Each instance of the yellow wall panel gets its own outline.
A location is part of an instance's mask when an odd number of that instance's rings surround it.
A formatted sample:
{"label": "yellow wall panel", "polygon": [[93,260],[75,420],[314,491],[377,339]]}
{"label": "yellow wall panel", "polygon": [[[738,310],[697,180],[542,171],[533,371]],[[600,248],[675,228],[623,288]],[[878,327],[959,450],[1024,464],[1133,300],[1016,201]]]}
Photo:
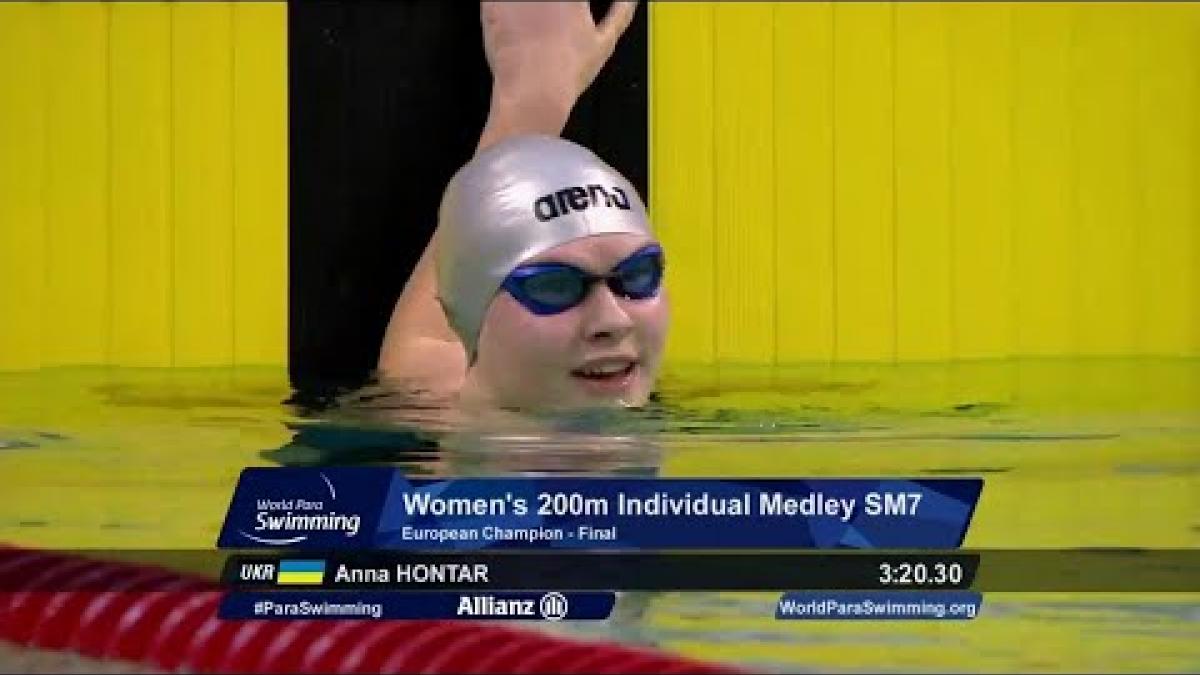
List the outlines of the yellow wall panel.
{"label": "yellow wall panel", "polygon": [[1137,284],[1134,263],[1138,245],[1135,233],[1139,197],[1135,140],[1137,121],[1131,94],[1136,93],[1133,10],[1117,3],[1074,9],[1075,35],[1072,47],[1073,85],[1071,90],[1077,174],[1075,198],[1079,237],[1076,242],[1079,255],[1078,305],[1080,326],[1078,353],[1088,355],[1127,354],[1136,347],[1135,296]]}
{"label": "yellow wall panel", "polygon": [[1075,206],[1073,136],[1069,90],[1072,74],[1070,51],[1073,32],[1073,10],[1068,4],[1033,5],[1013,13],[1014,52],[1013,133],[1013,292],[1016,296],[1014,352],[1027,355],[1044,356],[1076,354],[1078,345],[1078,321],[1075,301],[1079,279],[1078,226]]}
{"label": "yellow wall panel", "polygon": [[1136,175],[1140,177],[1142,211],[1135,227],[1142,241],[1136,273],[1140,280],[1141,352],[1166,355],[1197,354],[1200,337],[1200,78],[1196,77],[1200,62],[1200,10],[1193,4],[1137,4],[1137,83],[1138,151]]}
{"label": "yellow wall panel", "polygon": [[44,275],[45,214],[43,190],[45,166],[45,82],[41,48],[43,37],[41,9],[34,3],[0,3],[0,87],[4,104],[0,106],[0,264],[0,370],[34,368],[41,364]]}
{"label": "yellow wall panel", "polygon": [[713,46],[715,5],[710,3],[658,2],[649,4],[651,26],[669,26],[652,34],[650,60],[651,213],[657,233],[667,250],[667,285],[673,304],[673,320],[667,347],[667,357],[682,362],[711,363],[715,358],[714,195],[716,186],[714,175]]}
{"label": "yellow wall panel", "polygon": [[834,232],[832,186],[834,116],[832,106],[833,76],[833,4],[826,2],[783,2],[775,6],[774,122],[775,208],[775,298],[776,360],[781,363],[803,360],[832,361],[834,352]]}
{"label": "yellow wall panel", "polygon": [[279,364],[286,362],[286,228],[287,170],[286,5],[282,3],[89,2],[85,3],[0,3],[0,195],[0,370],[79,364],[135,366]]}
{"label": "yellow wall panel", "polygon": [[938,360],[951,353],[953,328],[950,196],[950,151],[948,129],[950,93],[946,5],[934,3],[904,3],[896,6],[895,156],[896,222],[895,246],[896,270],[896,355],[901,360]]}
{"label": "yellow wall panel", "polygon": [[44,362],[104,363],[109,357],[110,306],[109,153],[108,46],[109,6],[98,3],[54,3],[43,6],[46,89],[46,169],[44,189],[46,224],[45,288],[43,298],[42,333]]}
{"label": "yellow wall panel", "polygon": [[[715,206],[715,315],[718,326],[737,326],[737,330],[718,330],[716,337],[716,359],[728,363],[774,361],[775,320],[775,160],[776,148],[773,133],[774,50],[771,38],[774,26],[773,6],[768,3],[717,3],[715,15],[715,52],[723,56],[715,62],[714,104]],[[735,182],[739,190],[723,190],[718,187]]]}
{"label": "yellow wall panel", "polygon": [[234,4],[233,45],[233,197],[234,359],[237,364],[278,364],[286,362],[287,310],[281,299],[287,297],[287,88],[286,5],[279,3],[241,2]]}
{"label": "yellow wall panel", "polygon": [[[1200,3],[1015,2],[1009,3],[778,3],[773,6],[773,63],[761,60],[767,29],[737,31],[765,16],[761,4],[709,4],[719,17],[715,50],[698,38],[692,16],[703,16],[703,6],[663,3],[652,11],[652,173],[656,186],[709,185],[719,216],[710,241],[670,241],[674,274],[683,266],[706,284],[679,285],[673,306],[684,335],[672,339],[671,360],[705,360],[714,339],[718,361],[758,362],[927,360],[1090,355],[1200,355],[1200,221],[1196,197],[1200,183],[1200,106],[1196,65],[1200,60]],[[775,255],[751,253],[771,239],[769,218],[738,220],[756,232],[726,227],[724,204],[738,207],[772,191],[775,197]],[[657,214],[697,208],[697,192],[656,188],[651,197]],[[775,285],[744,301],[740,291],[721,288],[726,279],[755,279],[773,265]],[[746,157],[768,135],[774,142],[773,172]],[[709,117],[709,67],[717,74],[716,116]],[[773,316],[764,318],[756,298],[775,297]],[[773,92],[764,95],[756,78],[772,70]],[[714,247],[721,283],[709,286]],[[718,140],[716,155],[706,155],[709,134]],[[774,325],[774,349],[762,330]],[[732,152],[719,139],[740,139]],[[698,324],[717,333],[698,337]],[[673,160],[702,154],[703,162]],[[713,302],[721,309],[711,325]]]}
{"label": "yellow wall panel", "polygon": [[881,3],[834,3],[835,54],[834,59],[834,136],[835,154],[834,179],[836,319],[835,357],[845,361],[892,360],[895,356],[893,93],[893,52],[894,6]]}
{"label": "yellow wall panel", "polygon": [[174,298],[173,327],[175,364],[188,366],[229,365],[233,364],[233,214],[232,89],[232,41],[233,9],[228,3],[187,2],[172,4],[172,86],[174,255]]}
{"label": "yellow wall panel", "polygon": [[110,89],[111,95],[111,185],[112,307],[111,364],[131,366],[169,366],[172,362],[172,282],[171,69],[171,21],[169,4],[145,2],[111,5]]}
{"label": "yellow wall panel", "polygon": [[949,117],[952,238],[951,258],[954,328],[952,357],[962,358],[1001,357],[1011,354],[1013,343],[1011,257],[1012,172],[1011,155],[1011,7],[1001,3],[949,4],[945,7],[950,20],[950,51],[951,113]]}

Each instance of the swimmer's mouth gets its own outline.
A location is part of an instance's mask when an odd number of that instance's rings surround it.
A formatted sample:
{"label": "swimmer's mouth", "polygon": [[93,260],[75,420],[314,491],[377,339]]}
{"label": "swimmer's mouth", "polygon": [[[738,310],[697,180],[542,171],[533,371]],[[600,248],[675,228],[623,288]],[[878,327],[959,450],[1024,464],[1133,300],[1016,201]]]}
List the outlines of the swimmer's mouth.
{"label": "swimmer's mouth", "polygon": [[586,380],[600,382],[621,380],[629,376],[638,365],[638,361],[627,359],[613,359],[611,360],[599,360],[571,371],[572,375]]}

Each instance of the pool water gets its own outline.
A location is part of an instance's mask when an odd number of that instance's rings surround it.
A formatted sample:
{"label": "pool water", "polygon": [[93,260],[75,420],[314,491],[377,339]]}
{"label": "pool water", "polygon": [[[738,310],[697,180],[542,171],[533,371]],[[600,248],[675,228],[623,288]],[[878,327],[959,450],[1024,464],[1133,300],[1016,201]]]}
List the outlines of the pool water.
{"label": "pool water", "polygon": [[[246,466],[349,464],[395,465],[420,475],[498,475],[543,472],[619,475],[817,477],[892,476],[983,476],[986,486],[964,545],[974,548],[1200,548],[1200,359],[1015,360],[938,364],[675,368],[663,374],[658,398],[645,410],[556,415],[467,417],[432,406],[416,406],[393,385],[380,383],[334,396],[291,391],[283,368],[180,370],[72,368],[0,374],[0,542],[59,549],[204,549],[213,547],[237,474]],[[1084,593],[988,593],[980,617],[972,622],[775,622],[777,593],[643,593],[623,595],[615,618],[602,624],[556,624],[552,630],[615,640],[758,669],[797,671],[1200,671],[1200,594]]]}

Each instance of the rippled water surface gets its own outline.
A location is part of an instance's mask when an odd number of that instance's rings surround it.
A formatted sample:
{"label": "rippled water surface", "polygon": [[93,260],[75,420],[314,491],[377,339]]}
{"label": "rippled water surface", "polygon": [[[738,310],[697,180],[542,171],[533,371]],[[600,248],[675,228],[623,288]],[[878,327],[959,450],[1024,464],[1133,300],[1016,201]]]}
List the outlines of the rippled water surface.
{"label": "rippled water surface", "polygon": [[[1014,361],[928,365],[675,370],[664,375],[658,399],[644,410],[555,415],[471,414],[418,405],[390,383],[333,393],[290,391],[283,369],[170,370],[68,369],[0,374],[0,541],[59,549],[211,548],[238,473],[245,466],[356,464],[394,465],[421,475],[495,475],[554,472],[599,475],[724,476],[983,476],[986,486],[965,545],[974,548],[1200,548],[1200,361],[1164,360]],[[623,595],[618,615],[605,624],[553,626],[553,630],[638,644],[761,669],[835,671],[889,670],[1200,671],[1200,596],[1186,594],[987,594],[981,617],[972,622],[778,622],[773,619],[776,593],[644,593]]]}

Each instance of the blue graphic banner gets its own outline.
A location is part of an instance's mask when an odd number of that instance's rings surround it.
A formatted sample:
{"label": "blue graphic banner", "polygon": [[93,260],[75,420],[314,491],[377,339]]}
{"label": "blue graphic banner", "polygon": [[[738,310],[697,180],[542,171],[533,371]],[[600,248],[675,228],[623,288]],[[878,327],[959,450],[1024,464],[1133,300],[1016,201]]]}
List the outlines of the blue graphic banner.
{"label": "blue graphic banner", "polygon": [[982,593],[967,591],[809,591],[785,593],[777,603],[776,618],[782,620],[971,620],[977,617],[982,605]]}
{"label": "blue graphic banner", "polygon": [[356,620],[462,619],[467,620],[600,620],[608,618],[615,604],[615,594],[611,592],[510,592],[476,593],[414,592],[279,591],[275,592],[232,592],[222,597],[217,617],[228,620],[295,620],[299,619]]}
{"label": "blue graphic banner", "polygon": [[817,549],[943,549],[960,547],[982,488],[982,479],[750,479],[521,477],[511,478],[411,479],[395,469],[378,467],[248,468],[242,474],[217,545],[224,548],[286,548],[307,550],[382,549],[413,551],[538,550]]}

